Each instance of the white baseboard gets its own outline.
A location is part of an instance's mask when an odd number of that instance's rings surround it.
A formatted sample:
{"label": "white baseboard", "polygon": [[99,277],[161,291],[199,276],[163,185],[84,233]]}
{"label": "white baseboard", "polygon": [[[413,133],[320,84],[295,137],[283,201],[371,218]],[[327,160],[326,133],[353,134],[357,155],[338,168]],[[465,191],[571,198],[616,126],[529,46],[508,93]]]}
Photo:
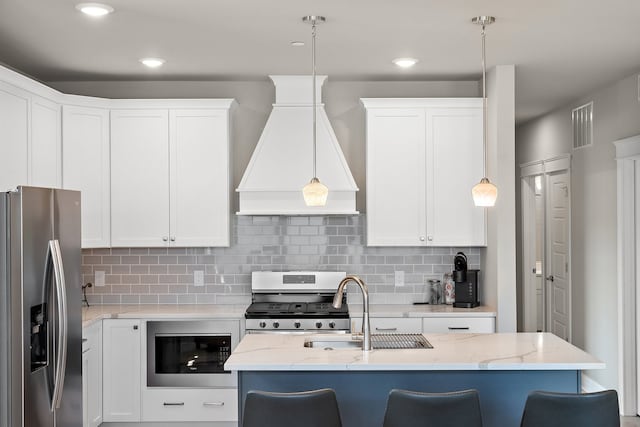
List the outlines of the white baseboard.
{"label": "white baseboard", "polygon": [[583,372],[581,376],[581,388],[583,393],[589,393],[602,391],[606,390],[604,387],[595,381]]}

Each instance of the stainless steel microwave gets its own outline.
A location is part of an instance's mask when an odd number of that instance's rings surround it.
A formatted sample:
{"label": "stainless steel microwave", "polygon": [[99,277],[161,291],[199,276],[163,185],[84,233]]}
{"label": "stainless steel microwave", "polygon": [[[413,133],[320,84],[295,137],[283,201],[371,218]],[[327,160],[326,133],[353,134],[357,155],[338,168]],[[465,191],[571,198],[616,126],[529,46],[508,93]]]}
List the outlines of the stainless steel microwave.
{"label": "stainless steel microwave", "polygon": [[147,387],[232,387],[237,385],[237,374],[224,370],[224,364],[231,354],[232,350],[237,346],[239,338],[239,323],[235,321],[223,320],[211,320],[185,321],[174,320],[170,321],[147,321]]}

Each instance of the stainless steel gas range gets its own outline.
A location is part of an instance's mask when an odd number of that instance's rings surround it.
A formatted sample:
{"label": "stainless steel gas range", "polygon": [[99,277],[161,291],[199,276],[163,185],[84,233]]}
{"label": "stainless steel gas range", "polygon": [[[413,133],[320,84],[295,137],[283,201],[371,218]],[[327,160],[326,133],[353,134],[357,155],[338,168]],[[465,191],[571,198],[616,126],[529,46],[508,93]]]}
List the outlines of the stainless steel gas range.
{"label": "stainless steel gas range", "polygon": [[333,297],[341,280],[346,276],[346,272],[326,272],[295,271],[291,272],[252,272],[252,303],[245,313],[247,333],[307,333],[312,332],[335,333],[345,333],[350,331],[350,323],[345,294],[342,307],[337,309],[332,306]]}

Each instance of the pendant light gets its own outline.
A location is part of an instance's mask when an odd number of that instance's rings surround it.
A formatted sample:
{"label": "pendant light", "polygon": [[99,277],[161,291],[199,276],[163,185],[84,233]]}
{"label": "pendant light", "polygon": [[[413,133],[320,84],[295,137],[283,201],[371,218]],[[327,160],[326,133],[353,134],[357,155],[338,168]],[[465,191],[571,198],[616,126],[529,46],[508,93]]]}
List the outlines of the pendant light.
{"label": "pendant light", "polygon": [[303,193],[306,206],[325,206],[327,201],[328,193],[328,188],[320,182],[316,174],[316,158],[317,154],[316,131],[316,115],[317,111],[316,94],[316,77],[315,54],[316,30],[316,25],[325,22],[325,17],[312,15],[301,18],[303,21],[312,25],[312,86],[313,134],[313,177],[309,183],[303,187]]}
{"label": "pendant light", "polygon": [[[487,120],[486,74],[485,36],[485,27],[495,22],[495,18],[491,16],[480,16],[472,18],[472,23],[481,25],[482,47],[482,85],[483,107],[483,152],[485,169],[487,166],[487,135],[488,131]],[[491,207],[495,205],[498,193],[497,187],[489,181],[489,179],[485,176],[473,187],[472,192],[474,204],[481,207]]]}

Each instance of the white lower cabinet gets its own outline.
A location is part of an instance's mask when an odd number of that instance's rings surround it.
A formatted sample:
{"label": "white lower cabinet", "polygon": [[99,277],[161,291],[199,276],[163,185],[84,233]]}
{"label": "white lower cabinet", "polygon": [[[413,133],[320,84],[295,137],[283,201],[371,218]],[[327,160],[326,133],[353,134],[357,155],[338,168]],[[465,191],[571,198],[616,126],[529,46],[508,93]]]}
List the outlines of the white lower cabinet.
{"label": "white lower cabinet", "polygon": [[[393,333],[410,334],[418,334],[422,332],[422,322],[420,318],[388,318],[376,317],[370,319],[371,332],[375,334]],[[354,316],[351,320],[351,328],[352,332],[360,332],[362,327],[362,317]]]}
{"label": "white lower cabinet", "polygon": [[160,388],[154,389],[148,388],[143,392],[142,409],[142,421],[148,422],[159,421],[182,421],[186,422],[203,421],[238,421],[238,401],[236,388],[220,389],[210,389],[202,388],[194,389]]}
{"label": "white lower cabinet", "polygon": [[495,317],[426,317],[422,319],[423,327],[423,333],[495,333]]}
{"label": "white lower cabinet", "polygon": [[98,427],[102,422],[102,389],[103,385],[102,378],[102,322],[97,322],[83,329],[82,358],[82,386],[83,408],[83,427]]}
{"label": "white lower cabinet", "polygon": [[103,421],[110,422],[140,421],[141,369],[141,336],[140,329],[141,321],[137,319],[104,319],[103,324]]}

